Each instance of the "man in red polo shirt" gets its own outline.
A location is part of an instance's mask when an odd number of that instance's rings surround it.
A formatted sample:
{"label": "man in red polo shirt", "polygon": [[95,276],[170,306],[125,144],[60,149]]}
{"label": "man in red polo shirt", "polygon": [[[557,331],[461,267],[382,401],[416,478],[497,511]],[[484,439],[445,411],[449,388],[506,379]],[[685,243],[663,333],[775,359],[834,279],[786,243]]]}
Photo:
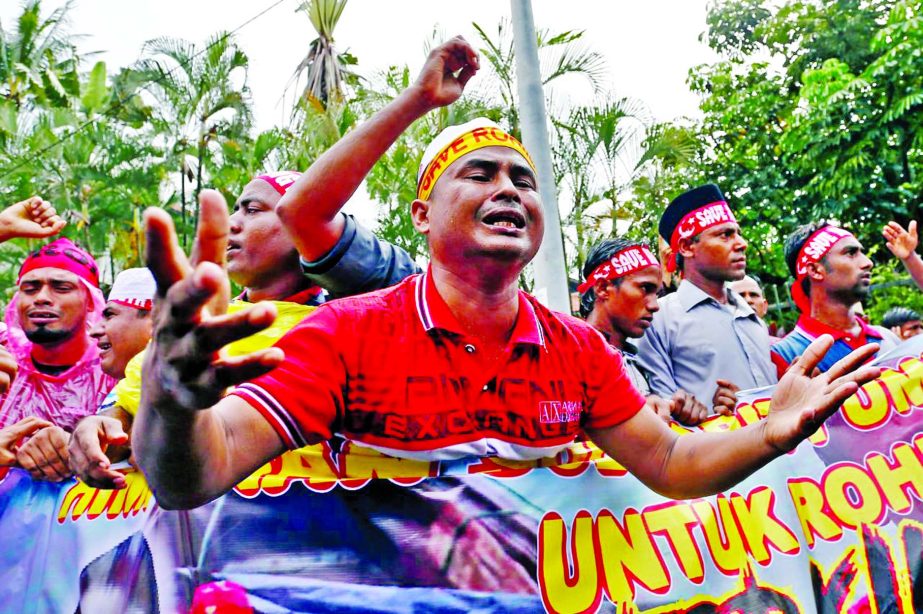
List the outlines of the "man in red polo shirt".
{"label": "man in red polo shirt", "polygon": [[[871,351],[860,349],[825,374],[812,379],[808,374],[831,340],[819,340],[779,386],[769,417],[759,424],[731,432],[679,436],[658,418],[628,381],[616,351],[585,322],[549,311],[517,287],[519,274],[536,253],[545,227],[531,159],[519,143],[500,129],[481,124],[454,131],[445,146],[424,157],[411,213],[416,230],[427,236],[432,261],[427,272],[384,290],[323,305],[272,348],[245,356],[225,358],[217,352],[227,343],[266,327],[274,319],[274,308],[262,304],[232,315],[211,317],[204,305],[228,283],[220,267],[205,261],[190,274],[175,264],[182,259],[168,214],[154,208],[145,213],[149,260],[162,302],[156,313],[154,341],[145,361],[142,398],[133,435],[135,455],[161,505],[172,508],[197,506],[231,489],[237,482],[286,448],[338,436],[399,456],[444,460],[472,454],[536,459],[567,446],[581,431],[655,490],[673,497],[697,497],[727,488],[807,437],[857,386],[879,374],[875,367],[852,371]],[[477,53],[458,37],[432,51],[420,79],[382,113],[393,113],[394,126],[405,127],[425,111],[455,100],[478,67]],[[220,205],[205,216],[210,226],[199,235],[211,241],[199,253],[219,253],[228,231]],[[224,387],[241,384],[225,397]]]}

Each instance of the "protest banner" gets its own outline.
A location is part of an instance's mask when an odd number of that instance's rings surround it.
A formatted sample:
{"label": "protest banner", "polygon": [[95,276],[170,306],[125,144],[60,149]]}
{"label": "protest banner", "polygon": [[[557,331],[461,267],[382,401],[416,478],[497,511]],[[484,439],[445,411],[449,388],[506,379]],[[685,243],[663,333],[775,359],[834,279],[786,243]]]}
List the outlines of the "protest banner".
{"label": "protest banner", "polygon": [[[886,368],[880,378],[866,385],[808,441],[724,493],[699,499],[673,502],[654,493],[588,442],[577,442],[556,457],[528,463],[485,458],[440,463],[390,458],[364,447],[329,442],[290,452],[267,463],[227,495],[189,512],[159,510],[140,473],[130,473],[128,489],[104,492],[73,481],[60,486],[32,482],[25,473],[13,470],[0,486],[0,528],[7,541],[0,573],[0,612],[69,612],[184,611],[209,599],[216,581],[234,582],[256,612],[697,612],[895,612],[901,614],[923,611],[923,386],[923,338],[917,337],[878,361]],[[771,389],[742,392],[735,416],[713,418],[697,428],[724,431],[757,422],[767,414]],[[692,430],[673,425],[681,435]]]}

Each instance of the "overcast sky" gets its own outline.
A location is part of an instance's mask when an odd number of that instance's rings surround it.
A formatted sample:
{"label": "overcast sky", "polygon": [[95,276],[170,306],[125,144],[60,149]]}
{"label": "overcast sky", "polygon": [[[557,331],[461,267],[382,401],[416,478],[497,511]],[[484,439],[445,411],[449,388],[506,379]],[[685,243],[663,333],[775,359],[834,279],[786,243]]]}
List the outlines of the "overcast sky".
{"label": "overcast sky", "polygon": [[[713,53],[697,39],[704,28],[706,0],[533,0],[536,27],[559,31],[569,29],[585,30],[588,45],[603,55],[608,67],[604,87],[620,96],[628,96],[645,101],[657,120],[667,120],[684,115],[697,116],[697,102],[684,83],[690,66],[714,60]],[[161,36],[182,37],[199,43],[218,30],[234,30],[278,0],[74,0],[71,32],[86,35],[78,44],[81,51],[100,51],[99,58],[108,62],[110,73],[136,59],[145,40]],[[414,71],[422,65],[424,44],[435,27],[449,36],[460,33],[473,42],[477,38],[470,23],[476,22],[491,32],[502,17],[510,17],[509,3],[503,0],[467,0],[463,2],[350,0],[336,30],[336,47],[349,50],[359,59],[359,73],[368,76],[391,65],[409,64]],[[294,11],[301,0],[285,0],[240,30],[237,38],[250,59],[249,81],[253,94],[257,126],[261,129],[284,121],[284,111],[279,102],[290,76],[315,34],[305,14]],[[0,19],[5,30],[11,29],[20,4],[17,0],[1,0]],[[60,0],[43,0],[43,10],[48,11],[64,3]],[[592,93],[576,90],[576,97],[589,97]]]}

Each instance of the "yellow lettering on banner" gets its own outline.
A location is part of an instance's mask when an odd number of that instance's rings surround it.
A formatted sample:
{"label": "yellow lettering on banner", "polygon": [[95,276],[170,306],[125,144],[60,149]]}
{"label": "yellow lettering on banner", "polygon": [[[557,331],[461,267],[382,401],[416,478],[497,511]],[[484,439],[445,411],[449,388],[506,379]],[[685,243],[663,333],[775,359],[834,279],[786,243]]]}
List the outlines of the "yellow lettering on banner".
{"label": "yellow lettering on banner", "polygon": [[600,459],[595,462],[594,466],[598,473],[603,477],[622,477],[626,475],[627,471],[623,466],[607,455],[603,454]]}
{"label": "yellow lettering on banner", "polygon": [[120,516],[125,519],[130,515],[134,516],[140,512],[147,509],[152,494],[141,472],[130,472],[125,475],[126,481],[126,488],[116,491],[107,511],[107,519],[114,519]]}
{"label": "yellow lettering on banner", "polygon": [[643,512],[643,517],[649,532],[665,536],[677,562],[686,577],[694,583],[701,583],[704,577],[704,567],[702,555],[692,534],[692,528],[698,525],[699,521],[691,507],[685,502],[671,502],[662,505],[649,508]]}
{"label": "yellow lettering on banner", "polygon": [[554,463],[546,465],[545,461],[541,462],[552,472],[561,477],[570,478],[582,475],[588,468],[593,460],[602,456],[602,452],[595,445],[591,446],[588,442],[582,441],[573,444],[568,448],[556,454],[554,458]]}
{"label": "yellow lettering on banner", "polygon": [[85,515],[88,520],[94,520],[105,512],[114,496],[117,491],[99,489],[90,501],[88,508],[85,511]]}
{"label": "yellow lettering on banner", "polygon": [[923,362],[916,358],[909,358],[902,361],[898,366],[898,370],[888,369],[880,376],[879,380],[890,396],[891,406],[898,412],[903,414],[907,413],[914,407],[923,407],[923,387],[921,387],[921,377],[923,377]]}
{"label": "yellow lettering on banner", "polygon": [[141,472],[131,472],[126,475],[127,486],[123,490],[95,489],[78,480],[66,493],[58,512],[57,521],[62,524],[67,520],[76,521],[83,517],[92,521],[105,513],[107,519],[113,519],[119,516],[126,517],[130,514],[134,515],[147,508],[151,495],[150,491]]}
{"label": "yellow lettering on banner", "polygon": [[770,403],[769,399],[761,399],[754,402],[740,405],[735,411],[735,415],[742,427],[756,423],[765,417],[768,413]]}
{"label": "yellow lettering on banner", "polygon": [[663,594],[669,589],[670,581],[669,574],[651,534],[648,531],[643,518],[636,510],[628,509],[624,514],[622,524],[607,510],[600,512],[595,523],[603,571],[605,593],[613,603],[624,602],[631,603],[634,599],[634,584],[640,584],[653,593]]}
{"label": "yellow lettering on banner", "polygon": [[923,500],[923,463],[911,445],[902,442],[892,447],[893,462],[881,455],[875,455],[868,458],[867,465],[885,497],[889,508],[901,514],[909,512],[914,504],[908,496],[908,491],[914,495],[918,500]]}
{"label": "yellow lettering on banner", "polygon": [[285,452],[264,465],[237,485],[234,490],[243,497],[251,498],[262,492],[276,497],[286,492],[293,482],[301,482],[309,489],[316,492],[326,492],[335,487],[338,477],[328,442],[317,444]]}
{"label": "yellow lettering on banner", "polygon": [[[71,520],[76,520],[85,514],[91,503],[100,490],[90,487],[81,481],[77,481],[67,492],[59,509],[57,521],[62,524],[70,513]],[[111,490],[106,493],[111,495]]]}
{"label": "yellow lettering on banner", "polygon": [[766,566],[771,560],[770,546],[783,554],[796,554],[800,547],[797,539],[790,529],[775,516],[774,510],[775,494],[767,487],[759,487],[750,492],[746,499],[736,493],[731,495],[731,504],[739,524],[743,528],[743,533],[748,549],[758,563]]}
{"label": "yellow lettering on banner", "polygon": [[519,477],[530,472],[536,465],[534,461],[503,459],[496,457],[483,457],[475,462],[467,466],[467,473],[472,474],[485,473],[493,477],[508,478]]}
{"label": "yellow lettering on banner", "polygon": [[692,507],[699,521],[706,539],[706,544],[712,559],[719,570],[726,575],[731,576],[738,575],[741,570],[747,569],[748,560],[742,537],[733,515],[729,501],[723,494],[719,494],[716,499],[717,505],[717,512],[709,501],[701,500],[692,503]]}
{"label": "yellow lettering on banner", "polygon": [[825,499],[820,485],[809,478],[789,479],[788,487],[796,512],[801,524],[808,546],[813,548],[815,544],[815,536],[827,541],[837,541],[843,534],[843,530],[837,519],[829,514]]}
{"label": "yellow lettering on banner", "polygon": [[538,539],[538,579],[545,608],[551,612],[576,612],[595,611],[602,598],[598,577],[597,553],[594,541],[593,519],[587,511],[581,511],[575,517],[572,525],[570,549],[567,544],[567,528],[562,518],[555,512],[547,513],[540,521]]}
{"label": "yellow lettering on banner", "polygon": [[842,406],[842,411],[845,421],[859,430],[867,430],[884,423],[890,412],[890,405],[884,388],[877,379],[865,384],[854,394],[845,401]]}
{"label": "yellow lettering on banner", "polygon": [[829,507],[842,525],[854,530],[861,524],[876,524],[882,517],[885,511],[882,496],[871,477],[862,467],[849,463],[836,464],[823,478],[823,490]]}
{"label": "yellow lettering on banner", "polygon": [[340,475],[342,480],[362,479],[366,480],[379,478],[392,480],[402,484],[408,485],[420,482],[427,477],[435,477],[439,463],[426,461],[391,457],[370,448],[353,445],[348,441],[344,446],[343,453],[339,456],[340,462]]}

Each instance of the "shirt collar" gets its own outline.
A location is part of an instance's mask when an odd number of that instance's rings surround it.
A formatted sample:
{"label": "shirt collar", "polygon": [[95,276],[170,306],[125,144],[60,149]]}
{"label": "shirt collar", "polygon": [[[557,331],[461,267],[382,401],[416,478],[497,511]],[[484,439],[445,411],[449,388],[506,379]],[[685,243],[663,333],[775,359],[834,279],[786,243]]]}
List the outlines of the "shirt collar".
{"label": "shirt collar", "polygon": [[[319,286],[311,286],[311,287],[279,300],[278,302],[290,302],[305,305],[311,305],[323,303],[323,289]],[[241,294],[237,296],[234,300],[246,302],[250,302],[246,288]]]}
{"label": "shirt collar", "polygon": [[[424,273],[416,278],[414,292],[416,312],[424,330],[428,332],[434,329],[443,330],[461,335],[464,334],[461,326],[451,312],[435,286],[430,268]],[[545,347],[545,335],[538,318],[536,310],[523,291],[518,291],[519,303],[517,317],[510,340],[512,344],[529,344]]]}
{"label": "shirt collar", "polygon": [[[684,278],[681,282],[676,292],[679,301],[684,310],[688,312],[693,308],[703,302],[710,301],[717,305],[721,305],[713,298],[700,288]],[[725,291],[731,304],[736,309],[735,317],[749,317],[755,313],[746,301],[736,293],[726,287]]]}
{"label": "shirt collar", "polygon": [[[808,336],[814,339],[823,334],[830,334],[836,341],[850,336],[848,332],[834,328],[813,318],[806,314],[802,314],[799,318],[796,325],[803,332]],[[857,320],[860,324],[861,330],[859,337],[872,338],[879,340],[883,339],[881,333],[871,326],[863,319],[857,316]]]}

